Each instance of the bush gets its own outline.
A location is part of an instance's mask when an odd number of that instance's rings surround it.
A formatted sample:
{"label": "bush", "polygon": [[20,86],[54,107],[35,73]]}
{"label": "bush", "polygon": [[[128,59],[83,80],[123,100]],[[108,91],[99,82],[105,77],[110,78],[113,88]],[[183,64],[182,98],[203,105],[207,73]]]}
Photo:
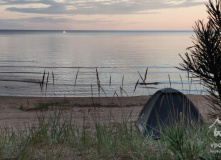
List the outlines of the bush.
{"label": "bush", "polygon": [[208,94],[207,98],[209,99],[210,105],[213,109],[210,113],[210,118],[216,118],[221,116],[221,11],[220,13],[221,7],[221,0],[215,0],[215,3],[211,0],[206,4],[208,15],[208,22],[206,23],[200,20],[196,23],[194,28],[195,36],[192,37],[193,41],[193,46],[188,48],[189,53],[186,53],[184,57],[180,55],[183,61],[184,62],[180,64],[182,68],[178,68],[187,72],[191,74],[187,74],[192,78],[197,79],[207,88]]}

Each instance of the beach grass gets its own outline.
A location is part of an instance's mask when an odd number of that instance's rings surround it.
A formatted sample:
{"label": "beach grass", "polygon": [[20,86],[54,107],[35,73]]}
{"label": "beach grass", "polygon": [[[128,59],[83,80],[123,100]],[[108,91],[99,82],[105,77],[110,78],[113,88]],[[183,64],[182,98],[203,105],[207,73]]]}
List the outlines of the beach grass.
{"label": "beach grass", "polygon": [[[122,160],[150,160],[154,159],[163,160],[208,160],[215,160],[221,159],[221,148],[214,145],[219,143],[219,137],[214,137],[213,132],[208,129],[211,124],[199,124],[193,123],[187,126],[179,122],[173,125],[160,127],[160,139],[154,140],[151,133],[144,136],[137,129],[134,122],[131,118],[133,110],[125,115],[124,110],[118,109],[122,116],[121,121],[116,120],[111,110],[115,107],[119,108],[124,107],[121,101],[124,93],[129,98],[124,88],[124,75],[120,89],[121,96],[120,98],[116,90],[113,95],[113,99],[116,96],[120,103],[110,103],[105,105],[95,102],[93,87],[91,84],[92,104],[80,103],[71,104],[67,101],[50,103],[42,101],[36,104],[33,108],[26,107],[22,103],[19,108],[23,112],[29,111],[36,112],[38,118],[37,122],[22,126],[21,128],[13,126],[1,129],[0,138],[0,159],[17,159],[21,160],[38,159],[74,159],[79,160],[88,159],[98,159],[107,160],[111,159]],[[66,117],[63,114],[65,110],[71,110],[72,107],[89,107],[88,111],[94,109],[98,115],[91,118],[86,115],[81,117],[83,124],[81,125],[75,123],[72,116],[80,113],[76,113]],[[110,109],[107,121],[103,121],[99,114],[99,108],[105,107]],[[99,99],[102,90],[105,95],[103,99],[107,98],[106,94],[101,84],[98,72],[96,68],[96,75]],[[46,91],[48,82],[49,72],[47,78],[45,70],[40,85],[42,90],[45,79],[46,79]],[[142,85],[148,85],[146,82],[148,68],[143,78],[138,71]],[[78,69],[74,83],[74,92],[76,87],[79,71]],[[134,93],[139,83],[139,78],[134,88]],[[50,117],[44,114],[50,109]],[[130,106],[133,106],[133,98],[132,96]],[[54,75],[52,72],[53,82],[54,86]],[[88,128],[88,121],[90,121],[90,127]],[[111,86],[111,75],[109,84]]]}
{"label": "beach grass", "polygon": [[110,110],[108,122],[96,119],[92,122],[93,128],[88,129],[86,122],[88,117],[84,116],[82,126],[79,126],[72,122],[72,117],[66,118],[63,117],[63,106],[58,107],[54,107],[49,118],[45,118],[44,111],[37,111],[38,116],[38,120],[37,124],[31,124],[21,128],[12,129],[8,127],[1,130],[0,139],[0,159],[72,159],[117,159],[121,160],[132,159],[160,159],[164,160],[175,159],[185,160],[194,159],[220,159],[220,153],[213,153],[209,150],[214,149],[210,145],[219,141],[214,137],[213,132],[208,132],[209,124],[193,124],[192,126],[188,126],[178,123],[169,127],[165,127],[160,131],[161,137],[159,140],[154,140],[151,135],[151,134],[144,136],[136,129],[134,122],[130,121],[130,117],[133,111],[126,115],[122,111],[122,121],[120,122],[115,120]]}

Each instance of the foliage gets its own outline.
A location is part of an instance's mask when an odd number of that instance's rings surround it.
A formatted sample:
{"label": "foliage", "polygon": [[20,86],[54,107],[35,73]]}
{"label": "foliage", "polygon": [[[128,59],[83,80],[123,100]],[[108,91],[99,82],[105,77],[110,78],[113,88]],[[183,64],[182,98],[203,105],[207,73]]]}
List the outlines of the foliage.
{"label": "foliage", "polygon": [[213,109],[210,114],[210,118],[215,118],[221,116],[221,11],[220,13],[221,7],[221,0],[215,0],[215,3],[211,0],[206,4],[208,15],[208,22],[206,23],[200,20],[196,23],[194,28],[195,36],[192,37],[193,41],[193,46],[188,48],[190,53],[186,53],[184,57],[180,55],[184,63],[179,64],[183,67],[178,69],[187,71],[191,74],[191,78],[200,80],[207,89],[209,97],[207,98],[211,101],[210,105]]}
{"label": "foliage", "polygon": [[211,141],[212,143],[211,137],[212,137],[211,133],[208,132],[208,128],[205,124],[203,127],[198,124],[194,124],[186,126],[180,123],[180,122],[173,126],[171,126],[166,128],[164,135],[164,139],[165,139],[168,150],[172,153],[174,158],[178,160],[189,160],[189,159],[193,160],[200,159],[206,159],[211,158],[211,154],[209,157],[207,153],[205,153],[201,151],[206,151],[210,146]]}
{"label": "foliage", "polygon": [[215,154],[210,152],[210,143],[214,143],[213,139],[214,139],[212,132],[208,132],[208,125],[201,125],[193,124],[193,127],[185,126],[181,124],[165,127],[161,132],[162,138],[156,141],[149,135],[145,136],[145,137],[135,130],[133,123],[129,121],[130,117],[133,114],[126,115],[122,112],[122,122],[120,123],[111,118],[109,121],[105,122],[97,120],[91,123],[93,130],[87,129],[86,124],[91,120],[86,117],[82,117],[84,122],[81,127],[72,122],[72,117],[65,119],[63,113],[62,108],[58,109],[55,109],[49,119],[45,117],[42,111],[38,112],[38,124],[25,126],[21,129],[18,128],[14,131],[9,128],[4,128],[0,133],[0,159],[80,159],[115,159],[119,160],[130,159],[157,159],[161,160],[180,159],[219,159],[221,155]]}

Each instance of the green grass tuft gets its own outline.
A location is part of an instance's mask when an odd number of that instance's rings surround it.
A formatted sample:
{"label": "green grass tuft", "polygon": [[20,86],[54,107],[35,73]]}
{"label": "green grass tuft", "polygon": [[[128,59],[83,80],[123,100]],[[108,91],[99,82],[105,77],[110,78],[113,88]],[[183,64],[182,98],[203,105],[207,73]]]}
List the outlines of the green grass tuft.
{"label": "green grass tuft", "polygon": [[[161,140],[153,140],[152,135],[143,136],[135,128],[133,122],[129,121],[132,112],[128,115],[122,114],[123,121],[120,123],[111,118],[108,122],[97,121],[91,122],[95,129],[91,130],[87,129],[86,124],[87,118],[84,116],[84,122],[82,127],[75,125],[70,118],[64,119],[62,108],[56,108],[50,118],[46,120],[42,112],[38,112],[38,125],[31,125],[21,130],[11,131],[8,129],[1,130],[0,137],[0,159],[80,159],[115,159],[119,160],[132,159],[156,159],[163,160],[178,159],[182,160],[197,159],[219,159],[221,154],[215,154],[210,152],[211,147],[210,143],[219,142],[214,137],[213,133],[208,130],[209,125],[207,124],[187,126],[177,123],[172,126],[161,128]],[[37,105],[39,109],[48,109],[49,104],[41,104]]]}

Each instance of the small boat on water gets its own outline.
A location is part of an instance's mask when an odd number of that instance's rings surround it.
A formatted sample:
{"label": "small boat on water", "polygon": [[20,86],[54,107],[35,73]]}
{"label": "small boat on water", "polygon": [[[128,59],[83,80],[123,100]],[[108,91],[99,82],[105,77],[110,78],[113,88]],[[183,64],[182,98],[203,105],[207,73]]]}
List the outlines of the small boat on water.
{"label": "small boat on water", "polygon": [[64,30],[61,32],[64,34],[67,32]]}

